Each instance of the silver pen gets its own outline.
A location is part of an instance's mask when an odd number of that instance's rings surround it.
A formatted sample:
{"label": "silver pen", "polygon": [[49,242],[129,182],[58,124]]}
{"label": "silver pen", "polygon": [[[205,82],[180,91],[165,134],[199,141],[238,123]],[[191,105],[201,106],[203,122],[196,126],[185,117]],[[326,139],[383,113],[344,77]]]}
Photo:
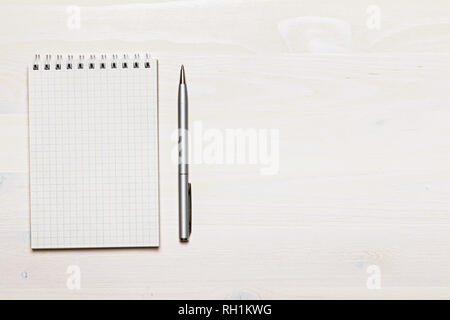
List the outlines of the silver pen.
{"label": "silver pen", "polygon": [[185,76],[184,67],[182,64],[180,74],[180,79],[178,97],[178,134],[179,162],[178,167],[179,173],[178,177],[179,191],[179,233],[180,241],[188,241],[191,231],[192,202],[191,197],[191,184],[189,183],[188,160],[188,104],[187,89],[185,81]]}

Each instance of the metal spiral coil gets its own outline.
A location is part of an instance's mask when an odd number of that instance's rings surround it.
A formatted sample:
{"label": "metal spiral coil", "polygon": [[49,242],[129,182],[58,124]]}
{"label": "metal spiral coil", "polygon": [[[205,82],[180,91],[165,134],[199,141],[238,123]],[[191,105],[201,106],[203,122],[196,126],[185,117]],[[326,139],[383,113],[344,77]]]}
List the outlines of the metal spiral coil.
{"label": "metal spiral coil", "polygon": [[36,54],[32,67],[33,70],[77,70],[87,69],[91,70],[98,69],[104,70],[109,69],[128,69],[151,68],[151,57],[149,53],[142,54],[136,53],[132,55],[124,54],[120,56],[117,54],[103,54],[98,55],[92,54],[87,55],[83,54],[76,55],[70,54],[64,56],[61,54],[57,54],[53,56],[50,54],[45,54],[41,60],[41,54]]}

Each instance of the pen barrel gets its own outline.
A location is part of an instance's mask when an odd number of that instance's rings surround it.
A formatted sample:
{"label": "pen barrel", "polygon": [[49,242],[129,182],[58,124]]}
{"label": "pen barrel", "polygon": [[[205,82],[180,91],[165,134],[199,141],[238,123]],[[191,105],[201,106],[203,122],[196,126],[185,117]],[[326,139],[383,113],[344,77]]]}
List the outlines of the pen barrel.
{"label": "pen barrel", "polygon": [[178,149],[179,153],[178,157],[179,161],[179,173],[178,177],[179,195],[179,236],[181,241],[187,241],[191,232],[191,206],[190,187],[188,173],[188,159],[189,161],[188,142],[189,138],[188,133],[188,106],[187,89],[185,84],[181,83],[179,87],[178,98]]}
{"label": "pen barrel", "polygon": [[188,142],[189,138],[188,131],[188,115],[187,111],[188,107],[187,89],[185,84],[180,84],[179,88],[178,101],[178,135],[179,167],[179,174],[188,174]]}
{"label": "pen barrel", "polygon": [[191,202],[190,187],[188,181],[188,176],[185,174],[181,174],[179,177],[179,232],[179,236],[182,241],[188,241],[191,231]]}

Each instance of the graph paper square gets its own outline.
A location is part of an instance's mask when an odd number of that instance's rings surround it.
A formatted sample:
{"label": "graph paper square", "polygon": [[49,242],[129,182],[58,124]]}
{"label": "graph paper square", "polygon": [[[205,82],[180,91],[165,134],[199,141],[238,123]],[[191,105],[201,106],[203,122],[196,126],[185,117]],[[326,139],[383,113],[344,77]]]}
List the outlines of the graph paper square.
{"label": "graph paper square", "polygon": [[159,198],[157,60],[150,59],[147,68],[130,68],[58,69],[53,66],[48,70],[42,67],[35,71],[32,65],[29,69],[29,128],[31,215],[31,245],[32,249],[159,246]]}

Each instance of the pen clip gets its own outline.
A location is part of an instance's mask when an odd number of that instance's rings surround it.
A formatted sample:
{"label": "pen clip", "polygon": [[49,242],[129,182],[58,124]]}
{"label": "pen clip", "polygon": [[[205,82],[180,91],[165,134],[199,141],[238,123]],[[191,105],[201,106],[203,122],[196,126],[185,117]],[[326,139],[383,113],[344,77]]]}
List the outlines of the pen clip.
{"label": "pen clip", "polygon": [[192,229],[192,200],[191,187],[191,183],[188,183],[188,193],[187,191],[188,204],[187,209],[188,207],[188,217],[189,221],[188,225],[189,225],[188,235],[190,236]]}

